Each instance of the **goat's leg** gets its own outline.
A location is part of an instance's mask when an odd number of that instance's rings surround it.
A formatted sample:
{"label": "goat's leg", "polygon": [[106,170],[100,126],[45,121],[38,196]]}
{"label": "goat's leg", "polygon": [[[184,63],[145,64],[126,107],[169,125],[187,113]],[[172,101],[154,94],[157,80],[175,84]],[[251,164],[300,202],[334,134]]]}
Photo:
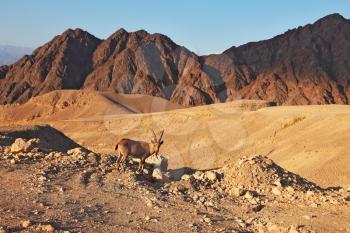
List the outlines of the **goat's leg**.
{"label": "goat's leg", "polygon": [[123,155],[122,158],[121,163],[122,167],[122,171],[125,172],[125,164],[128,157],[128,155]]}
{"label": "goat's leg", "polygon": [[119,152],[118,158],[116,163],[118,164],[116,166],[117,170],[119,170],[121,160],[122,160],[123,155],[120,153]]}
{"label": "goat's leg", "polygon": [[142,163],[141,165],[142,162],[140,158],[139,165],[137,171],[140,172],[141,172],[141,171]]}
{"label": "goat's leg", "polygon": [[139,165],[139,170],[142,174],[143,173],[145,161],[146,159],[146,157],[141,157]]}

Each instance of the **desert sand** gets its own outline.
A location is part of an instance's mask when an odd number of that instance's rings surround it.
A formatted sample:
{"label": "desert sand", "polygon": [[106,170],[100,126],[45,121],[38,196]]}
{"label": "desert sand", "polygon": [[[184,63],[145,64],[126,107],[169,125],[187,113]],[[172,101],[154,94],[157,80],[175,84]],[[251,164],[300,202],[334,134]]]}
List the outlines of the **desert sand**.
{"label": "desert sand", "polygon": [[292,106],[281,106],[275,107],[264,101],[245,100],[183,109],[178,105],[162,99],[148,96],[118,95],[85,91],[57,91],[35,98],[23,105],[5,106],[0,113],[0,118],[2,125],[10,124],[49,124],[61,131],[78,143],[96,152],[114,153],[115,144],[123,137],[127,137],[146,141],[151,139],[151,129],[156,131],[165,130],[165,143],[160,152],[169,159],[171,168],[190,167],[196,169],[211,169],[222,166],[226,161],[254,154],[267,155],[287,169],[297,173],[323,186],[350,186],[350,145],[347,141],[350,137],[350,107],[346,105]]}
{"label": "desert sand", "polygon": [[[157,97],[120,95],[90,91],[56,91],[33,99],[22,105],[9,105],[0,107],[1,134],[17,138],[34,125],[50,125],[81,146],[97,154],[100,162],[95,165],[79,160],[66,163],[71,165],[63,166],[61,158],[67,158],[62,154],[48,159],[46,152],[31,157],[10,155],[1,161],[1,175],[6,178],[1,181],[3,189],[0,194],[2,202],[0,207],[6,213],[13,212],[17,221],[7,216],[3,223],[13,230],[33,211],[38,210],[40,214],[33,218],[33,229],[38,230],[46,217],[62,232],[66,228],[72,232],[92,232],[237,232],[245,231],[262,232],[339,232],[350,231],[347,190],[350,186],[350,159],[348,139],[350,135],[350,107],[342,105],[302,106],[277,106],[265,101],[245,100],[188,108],[184,108]],[[221,174],[223,167],[237,163],[254,155],[266,156],[283,168],[315,183],[319,189],[308,191],[319,193],[316,200],[304,196],[308,189],[303,190],[304,194],[295,194],[301,201],[288,199],[288,195],[271,193],[272,199],[257,188],[251,195],[247,189],[242,193],[243,197],[232,198],[220,183],[196,184],[198,189],[193,190],[192,177],[178,181],[185,173],[213,170]],[[131,164],[126,173],[119,172],[114,168],[115,144],[122,138],[151,141],[151,129],[156,131],[165,130],[164,142],[159,153],[167,159],[174,181],[164,186],[152,181],[151,186],[147,185],[147,176],[135,175],[135,164]],[[194,196],[197,192],[214,202],[214,207],[197,205]],[[57,135],[33,133],[27,139],[39,137],[49,144]],[[21,215],[20,207],[11,205],[14,192],[28,211]],[[32,176],[44,171],[44,184],[38,185]],[[144,197],[156,199],[149,206],[133,204],[142,201]],[[172,187],[178,189],[181,194],[165,195]],[[24,203],[27,198],[43,204],[36,208],[37,203]],[[23,188],[11,185],[12,181],[21,184]],[[189,215],[184,214],[182,209],[188,209]],[[63,204],[68,200],[76,204]],[[35,192],[29,191],[29,183]],[[188,187],[184,191],[180,191],[182,186]],[[72,217],[78,222],[69,222]],[[181,224],[172,216],[182,220]],[[256,204],[263,205],[262,211]]]}

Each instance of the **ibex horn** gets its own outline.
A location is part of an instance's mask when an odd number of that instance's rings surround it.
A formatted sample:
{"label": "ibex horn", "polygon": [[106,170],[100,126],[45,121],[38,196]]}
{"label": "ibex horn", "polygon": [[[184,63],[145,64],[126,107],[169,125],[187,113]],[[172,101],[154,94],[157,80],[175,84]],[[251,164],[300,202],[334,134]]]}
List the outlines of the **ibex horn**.
{"label": "ibex horn", "polygon": [[159,140],[159,142],[160,142],[164,133],[164,129],[161,133]]}
{"label": "ibex horn", "polygon": [[154,133],[153,129],[150,130],[152,131],[155,142],[157,142],[157,138],[155,132]]}

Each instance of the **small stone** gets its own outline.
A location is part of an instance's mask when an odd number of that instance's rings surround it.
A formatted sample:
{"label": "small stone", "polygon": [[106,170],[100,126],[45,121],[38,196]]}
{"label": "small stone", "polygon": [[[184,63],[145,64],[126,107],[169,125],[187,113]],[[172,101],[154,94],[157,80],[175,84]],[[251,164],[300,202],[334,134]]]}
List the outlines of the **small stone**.
{"label": "small stone", "polygon": [[160,168],[155,168],[152,172],[152,177],[156,179],[157,180],[163,180],[164,178],[164,176]]}
{"label": "small stone", "polygon": [[306,192],[306,195],[309,196],[313,196],[314,194],[314,192],[309,190],[309,191]]}
{"label": "small stone", "polygon": [[209,181],[214,182],[217,180],[217,174],[213,171],[209,171],[205,173],[205,176]]}
{"label": "small stone", "polygon": [[249,191],[247,191],[244,196],[245,198],[249,200],[253,199],[255,195],[254,194],[253,192]]}
{"label": "small stone", "polygon": [[229,190],[230,195],[237,197],[242,196],[244,194],[245,190],[241,188],[237,187],[235,187]]}
{"label": "small stone", "polygon": [[310,207],[311,206],[313,208],[317,208],[318,206],[318,204],[316,203],[311,203]]}
{"label": "small stone", "polygon": [[190,180],[191,176],[187,174],[184,174],[181,178],[181,180],[186,180],[184,181],[189,180]]}
{"label": "small stone", "polygon": [[90,152],[87,156],[87,161],[91,162],[90,163],[95,165],[98,164],[98,158],[96,154],[91,152],[91,154]]}
{"label": "small stone", "polygon": [[23,228],[27,228],[31,226],[32,224],[33,223],[29,220],[24,220],[26,221],[23,221],[21,225],[22,225]]}
{"label": "small stone", "polygon": [[282,184],[280,179],[278,179],[273,183],[278,187],[282,187]]}
{"label": "small stone", "polygon": [[50,232],[54,232],[55,230],[55,228],[50,224],[44,224],[46,225],[42,225],[41,228],[43,231]]}
{"label": "small stone", "polygon": [[0,233],[7,233],[6,227],[0,226]]}
{"label": "small stone", "polygon": [[16,160],[15,159],[11,159],[10,162],[10,164],[16,164]]}
{"label": "small stone", "polygon": [[289,229],[288,233],[300,233],[300,232],[297,227],[297,226],[292,225]]}
{"label": "small stone", "polygon": [[275,186],[272,190],[272,193],[277,196],[281,195],[281,191],[276,187]]}
{"label": "small stone", "polygon": [[203,221],[207,223],[210,223],[212,221],[209,217],[205,217],[204,219],[203,217]]}
{"label": "small stone", "polygon": [[285,188],[287,192],[291,193],[295,193],[293,192],[295,191],[293,187],[289,186]]}
{"label": "small stone", "polygon": [[200,171],[196,171],[193,175],[194,179],[198,180],[202,180],[204,177],[204,173]]}
{"label": "small stone", "polygon": [[147,205],[146,203],[147,207],[151,207],[149,208],[153,207],[153,203],[151,202],[147,202]]}
{"label": "small stone", "polygon": [[152,218],[150,216],[146,216],[144,219],[147,221],[150,221]]}
{"label": "small stone", "polygon": [[264,208],[264,206],[259,204],[255,204],[257,205],[254,205],[249,208],[249,213],[250,211],[254,212],[258,212]]}

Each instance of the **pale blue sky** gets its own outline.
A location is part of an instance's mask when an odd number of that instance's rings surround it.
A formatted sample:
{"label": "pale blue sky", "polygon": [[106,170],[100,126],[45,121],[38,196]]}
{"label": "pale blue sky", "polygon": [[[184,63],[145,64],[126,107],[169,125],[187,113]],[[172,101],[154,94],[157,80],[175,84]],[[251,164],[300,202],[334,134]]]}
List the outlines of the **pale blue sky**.
{"label": "pale blue sky", "polygon": [[127,0],[123,1],[103,0],[10,0],[0,0],[0,26],[1,30],[0,43],[35,48],[50,40],[56,35],[60,34],[68,28],[81,28],[100,38],[105,38],[122,27],[129,31],[144,29],[152,33],[157,32],[167,35],[176,43],[182,45],[199,54],[218,53],[234,45],[237,46],[252,41],[267,39],[301,25],[311,23],[324,16],[333,13],[340,13],[346,18],[350,18],[350,0],[291,0],[287,1],[277,0],[246,0],[242,1],[228,0],[178,0],[174,1],[158,0]]}

